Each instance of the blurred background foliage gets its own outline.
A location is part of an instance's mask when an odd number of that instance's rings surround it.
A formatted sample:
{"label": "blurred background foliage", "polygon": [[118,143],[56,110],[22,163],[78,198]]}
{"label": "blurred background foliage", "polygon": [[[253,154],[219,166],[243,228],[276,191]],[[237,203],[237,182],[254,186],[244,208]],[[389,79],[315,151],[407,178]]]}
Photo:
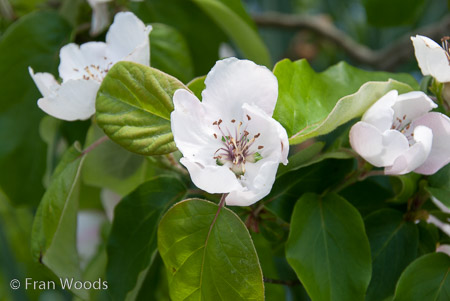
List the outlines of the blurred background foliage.
{"label": "blurred background foliage", "polygon": [[[28,74],[27,66],[32,66],[37,71],[57,72],[59,48],[71,41],[79,44],[92,40],[104,41],[105,33],[93,38],[89,34],[92,10],[85,0],[0,0],[0,300],[64,300],[73,298],[66,292],[39,292],[30,290],[13,294],[9,287],[9,279],[30,277],[41,280],[54,279],[54,275],[32,260],[30,246],[32,220],[49,178],[64,149],[75,141],[92,141],[92,137],[86,137],[89,121],[69,123],[45,117],[36,105],[39,93]],[[408,36],[422,31],[436,40],[450,32],[448,0],[242,0],[242,6],[239,0],[217,0],[233,11],[252,29],[257,29],[270,53],[271,67],[284,57],[293,60],[306,58],[317,72],[343,60],[362,69],[412,73],[419,81],[421,77]],[[120,10],[131,10],[145,22],[157,24],[151,37],[152,65],[177,77],[185,83],[207,73],[221,55],[233,54],[239,57],[246,57],[234,38],[195,1],[179,0],[147,0],[140,2],[117,0],[109,7],[111,14]],[[83,174],[84,190],[89,190],[89,200],[82,203],[81,208],[100,207],[100,191],[96,183],[100,176]],[[277,284],[267,284],[267,297],[284,295],[287,300],[306,300],[306,294],[300,286],[287,287],[283,292]],[[266,275],[278,274],[287,279],[296,278],[279,249],[275,251],[281,256],[276,257],[278,273],[273,266],[262,263]],[[164,282],[162,264],[158,257],[144,283]],[[263,251],[269,243],[254,233],[255,246]],[[155,300],[163,300],[165,285],[159,291],[152,293]],[[146,158],[144,168],[145,178],[161,171],[146,170],[149,163]],[[174,44],[182,51],[171,51]],[[108,180],[108,185],[116,186],[115,182]],[[260,253],[261,258],[273,255]],[[367,182],[377,187],[381,183]],[[260,57],[264,60],[264,53],[258,53]],[[86,158],[99,164],[107,164]],[[122,188],[130,192],[129,186]],[[352,195],[349,188],[345,193]],[[95,135],[93,128],[89,135]],[[95,171],[96,166],[89,166]]]}

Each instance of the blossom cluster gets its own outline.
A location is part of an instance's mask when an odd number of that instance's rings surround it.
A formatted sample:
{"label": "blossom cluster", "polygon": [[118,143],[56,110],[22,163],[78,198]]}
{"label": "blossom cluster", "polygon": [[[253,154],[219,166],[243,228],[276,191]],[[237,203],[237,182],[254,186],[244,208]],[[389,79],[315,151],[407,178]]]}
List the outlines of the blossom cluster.
{"label": "blossom cluster", "polygon": [[[225,193],[227,205],[250,205],[267,196],[274,182],[279,163],[287,164],[289,143],[286,131],[272,116],[278,98],[278,81],[271,71],[250,61],[227,58],[217,62],[207,75],[201,101],[190,91],[182,89],[176,91],[173,97],[174,109],[171,115],[171,124],[174,140],[183,157],[180,161],[188,170],[194,185],[210,193]],[[399,95],[394,89],[382,97],[367,110],[360,121],[353,126],[350,132],[350,142],[353,149],[362,157],[376,167],[385,167],[385,174],[403,174],[411,172],[431,175],[450,162],[450,119],[444,114],[431,111],[438,106],[425,93],[417,91]],[[146,25],[129,11],[117,14],[106,36],[106,42],[91,42],[81,45],[70,44],[63,47],[60,52],[59,76],[63,79],[60,84],[50,73],[34,73],[30,67],[30,73],[43,97],[38,100],[38,106],[44,111],[57,118],[70,121],[87,119],[95,113],[95,98],[101,83],[112,66],[119,61],[132,61],[148,66],[150,62],[149,34],[152,28]],[[421,35],[412,38],[420,68],[424,75],[430,75],[440,82],[450,82],[450,56],[445,38],[443,48],[431,40]],[[95,9],[106,1],[91,1]]]}

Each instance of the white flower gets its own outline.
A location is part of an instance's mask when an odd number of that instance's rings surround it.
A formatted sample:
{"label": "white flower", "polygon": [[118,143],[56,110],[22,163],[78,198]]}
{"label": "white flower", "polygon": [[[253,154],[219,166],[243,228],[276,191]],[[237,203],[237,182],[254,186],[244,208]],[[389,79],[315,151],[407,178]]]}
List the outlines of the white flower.
{"label": "white flower", "polygon": [[271,117],[276,104],[278,93],[278,85],[276,77],[265,67],[256,65],[252,61],[229,58],[217,62],[205,79],[206,88],[202,93],[202,103],[189,91],[181,89],[176,91],[173,98],[175,110],[171,113],[171,124],[175,142],[184,157],[180,161],[188,170],[192,180],[196,186],[210,193],[229,193],[226,198],[226,205],[248,206],[256,202],[269,193],[275,179],[276,171],[280,162],[287,164],[288,140],[286,130]]}
{"label": "white flower", "polygon": [[[92,9],[92,17],[90,33],[93,37],[99,34],[109,25],[110,21],[110,15],[108,6],[108,2],[110,2],[113,0],[87,0]],[[136,2],[140,2],[144,0],[131,0]]]}
{"label": "white flower", "polygon": [[442,83],[450,82],[450,57],[447,40],[443,38],[443,48],[438,44],[432,40],[427,37],[419,35],[416,35],[416,37],[411,37],[415,50],[415,55],[423,75],[430,75],[438,81]]}
{"label": "white flower", "polygon": [[48,114],[60,119],[71,121],[87,119],[95,113],[95,103],[96,95],[102,81],[111,67],[118,61],[132,61],[148,66],[150,59],[149,33],[152,26],[146,26],[133,14],[129,12],[117,13],[117,15],[106,36],[106,42],[90,42],[79,46],[72,43],[63,47],[60,52],[59,74],[62,79],[62,85],[49,73],[34,73],[30,67],[29,72],[44,98],[38,99],[38,106]]}
{"label": "white flower", "polygon": [[355,124],[350,131],[350,142],[353,149],[366,160],[373,165],[379,167],[385,167],[385,174],[404,174],[412,171],[427,175],[432,174],[450,162],[450,119],[443,114],[429,111],[437,106],[432,100],[422,92],[410,92],[399,96],[397,90],[392,90],[382,97],[366,111],[361,121]]}

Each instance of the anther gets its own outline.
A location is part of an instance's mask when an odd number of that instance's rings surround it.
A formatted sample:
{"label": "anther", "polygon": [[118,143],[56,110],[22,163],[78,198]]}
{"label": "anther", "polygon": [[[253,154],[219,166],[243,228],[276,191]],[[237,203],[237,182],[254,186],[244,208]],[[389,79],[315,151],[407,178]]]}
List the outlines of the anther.
{"label": "anther", "polygon": [[258,146],[258,149],[263,149],[265,147],[263,146]]}
{"label": "anther", "polygon": [[237,121],[234,119],[232,119],[231,122],[234,123]]}
{"label": "anther", "polygon": [[251,118],[248,114],[246,115],[249,121],[251,120]]}

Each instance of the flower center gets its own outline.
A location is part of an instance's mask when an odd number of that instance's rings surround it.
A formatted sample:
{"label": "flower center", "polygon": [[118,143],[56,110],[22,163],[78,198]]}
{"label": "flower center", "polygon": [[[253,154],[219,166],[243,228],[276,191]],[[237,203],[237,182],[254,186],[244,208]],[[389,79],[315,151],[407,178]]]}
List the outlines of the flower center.
{"label": "flower center", "polygon": [[408,141],[410,146],[414,144],[415,143],[414,136],[413,128],[411,126],[411,122],[407,122],[407,115],[403,115],[403,117],[402,118],[396,117],[391,127],[392,130],[396,130],[401,132],[406,137]]}
{"label": "flower center", "polygon": [[[101,83],[107,74],[109,70],[112,67],[113,63],[109,62],[104,66],[97,65],[91,64],[87,66],[85,66],[82,70],[76,69],[78,68],[73,68],[74,72],[81,73],[83,79],[86,80],[91,80],[89,79],[95,80]],[[105,63],[108,59],[109,58],[105,57],[104,57]]]}
{"label": "flower center", "polygon": [[216,164],[220,166],[225,165],[229,167],[235,174],[239,178],[245,174],[245,165],[247,162],[254,163],[262,159],[261,154],[256,151],[264,148],[264,146],[260,145],[256,147],[253,146],[255,142],[261,136],[260,132],[252,136],[247,130],[248,124],[252,118],[248,114],[247,117],[248,121],[243,129],[243,122],[237,123],[235,119],[231,119],[231,124],[235,126],[234,133],[231,132],[227,127],[223,128],[222,123],[223,123],[222,118],[212,124],[217,127],[218,132],[213,134],[215,139],[221,139],[222,146],[215,152],[213,157],[216,161]]}
{"label": "flower center", "polygon": [[449,42],[450,38],[449,36],[444,36],[442,39],[441,37],[442,47],[445,51],[445,53],[449,62],[449,66],[450,64],[450,58],[449,45],[448,40]]}

